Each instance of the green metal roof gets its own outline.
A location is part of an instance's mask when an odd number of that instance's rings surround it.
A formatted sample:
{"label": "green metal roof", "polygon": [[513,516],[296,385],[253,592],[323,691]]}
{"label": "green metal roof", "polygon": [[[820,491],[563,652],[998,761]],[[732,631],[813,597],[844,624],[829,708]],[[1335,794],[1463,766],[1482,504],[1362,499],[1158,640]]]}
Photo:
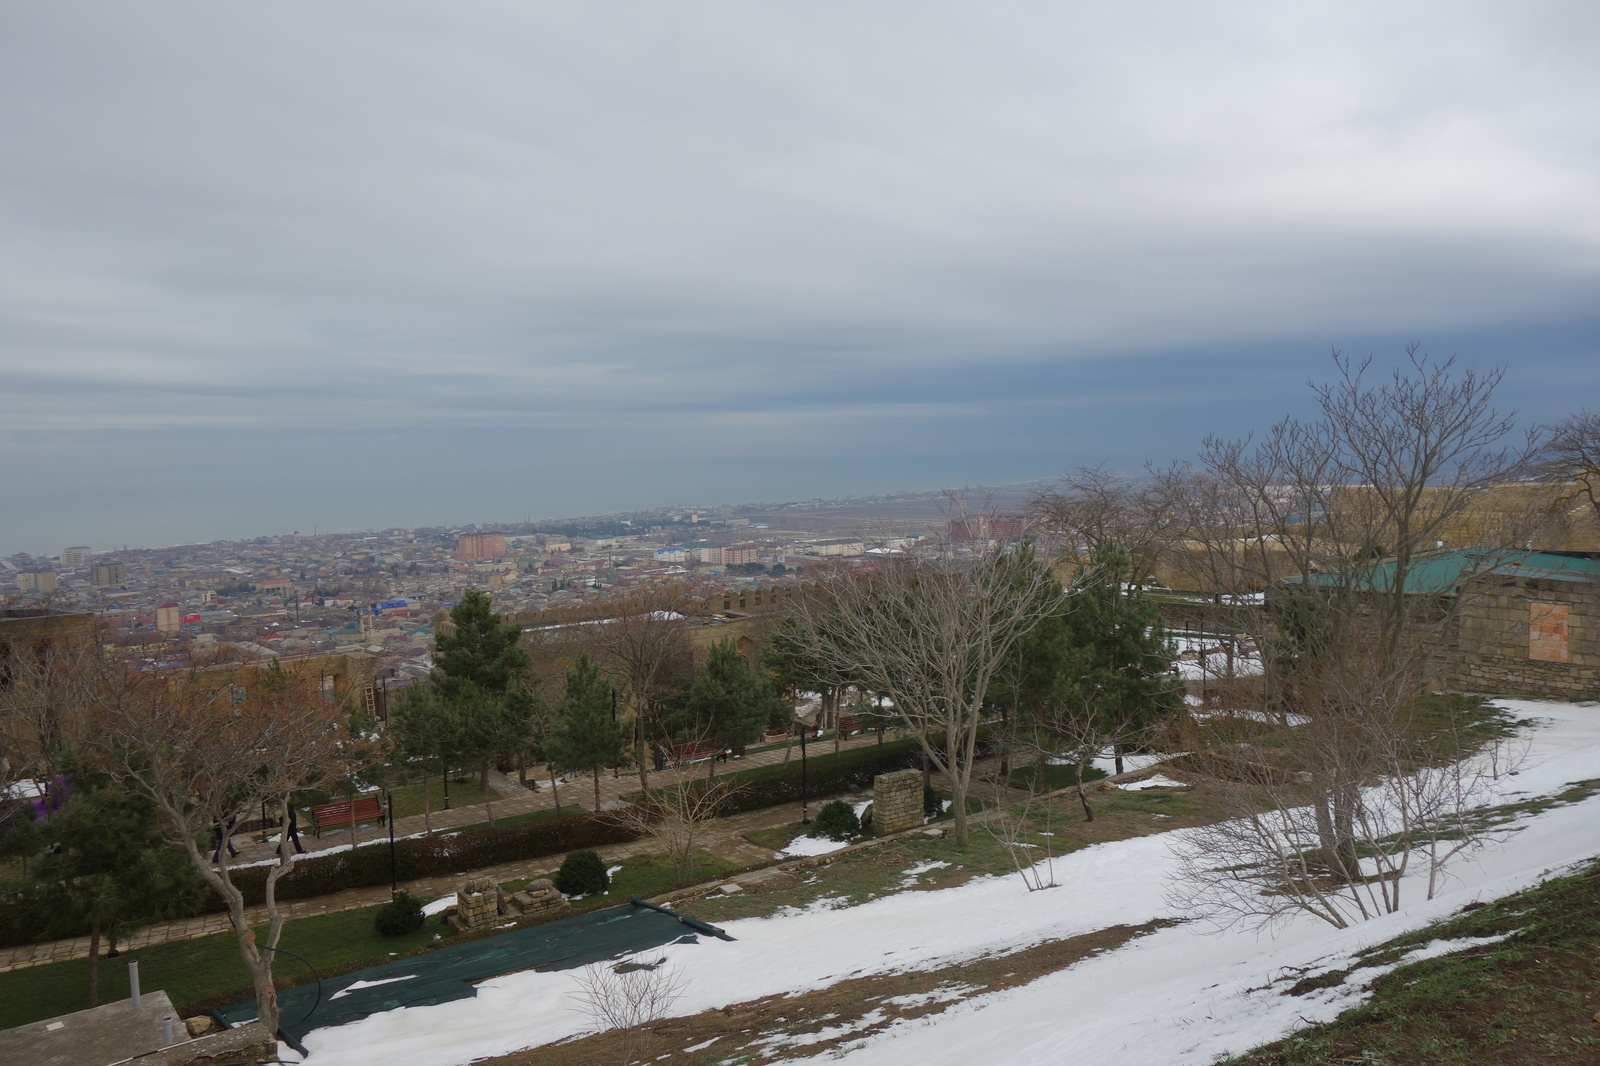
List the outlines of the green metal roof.
{"label": "green metal roof", "polygon": [[[1405,592],[1435,595],[1456,593],[1466,575],[1482,576],[1489,573],[1506,576],[1579,582],[1600,580],[1600,560],[1555,552],[1472,547],[1434,553],[1413,558],[1405,578]],[[1389,561],[1371,566],[1355,574],[1321,574],[1314,578],[1317,584],[1332,585],[1347,581],[1362,588],[1388,592],[1393,586],[1396,564]]]}

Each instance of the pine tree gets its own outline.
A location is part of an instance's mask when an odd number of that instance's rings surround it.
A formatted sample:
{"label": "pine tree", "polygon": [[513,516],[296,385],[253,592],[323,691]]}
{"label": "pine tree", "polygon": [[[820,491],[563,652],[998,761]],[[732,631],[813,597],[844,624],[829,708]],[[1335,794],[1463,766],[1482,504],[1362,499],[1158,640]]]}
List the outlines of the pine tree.
{"label": "pine tree", "polygon": [[602,770],[624,765],[628,761],[627,746],[631,730],[612,719],[612,686],[586,652],[582,653],[566,673],[566,690],[560,709],[560,724],[548,744],[553,764],[566,772],[587,772],[593,775],[595,810],[600,808],[599,778]]}
{"label": "pine tree", "polygon": [[396,744],[396,758],[406,765],[420,770],[423,789],[425,832],[431,833],[431,796],[428,790],[428,777],[434,774],[447,775],[451,768],[461,757],[464,746],[463,726],[455,702],[441,699],[431,684],[414,684],[404,689],[389,717],[388,732]]}
{"label": "pine tree", "polygon": [[[760,738],[765,728],[784,711],[772,680],[749,666],[730,641],[722,641],[712,645],[704,671],[692,683],[683,710],[691,729],[701,738],[711,743],[719,750],[737,749]],[[714,776],[715,758],[708,777]]]}
{"label": "pine tree", "polygon": [[151,921],[189,913],[205,891],[184,855],[165,845],[154,831],[152,805],[145,799],[109,788],[79,790],[63,812],[43,827],[43,834],[57,846],[53,854],[36,868],[35,878],[61,885],[64,905],[58,913],[63,936],[89,926],[90,944],[87,989],[89,1007],[97,1004],[101,936],[109,935],[113,940]]}
{"label": "pine tree", "polygon": [[531,657],[521,645],[521,626],[517,622],[494,613],[490,597],[478,589],[468,589],[450,612],[450,625],[442,628],[435,639],[434,680],[446,698],[454,697],[462,686],[469,682],[494,695],[504,695],[514,679],[531,669]]}

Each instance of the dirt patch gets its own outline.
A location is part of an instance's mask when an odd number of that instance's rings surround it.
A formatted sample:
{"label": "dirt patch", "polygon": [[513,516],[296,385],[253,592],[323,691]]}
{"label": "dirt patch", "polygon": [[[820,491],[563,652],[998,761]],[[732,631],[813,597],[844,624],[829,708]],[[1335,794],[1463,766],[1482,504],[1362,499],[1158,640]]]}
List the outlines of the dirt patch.
{"label": "dirt patch", "polygon": [[629,1033],[605,1032],[483,1061],[479,1066],[589,1066],[634,1058],[670,1066],[732,1062],[762,1066],[799,1051],[808,1056],[855,1043],[898,1024],[937,1013],[974,996],[1020,986],[1173,923],[1163,920],[1136,926],[1118,926],[933,970],[845,977],[826,988],[797,995],[775,995],[683,1017],[666,1019]]}

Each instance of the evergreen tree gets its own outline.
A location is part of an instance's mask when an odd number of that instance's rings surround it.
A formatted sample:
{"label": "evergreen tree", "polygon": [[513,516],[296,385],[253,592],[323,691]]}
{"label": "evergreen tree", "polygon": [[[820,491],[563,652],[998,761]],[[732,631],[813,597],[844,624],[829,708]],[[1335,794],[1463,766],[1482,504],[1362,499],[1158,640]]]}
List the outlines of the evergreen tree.
{"label": "evergreen tree", "polygon": [[450,612],[450,626],[442,627],[435,641],[433,681],[439,697],[451,705],[460,723],[463,755],[476,757],[480,768],[480,783],[490,820],[488,773],[493,757],[512,753],[524,742],[529,726],[516,718],[527,705],[510,695],[515,684],[532,670],[532,657],[521,644],[521,624],[494,613],[490,597],[478,589],[468,589]]}
{"label": "evergreen tree", "polygon": [[388,732],[395,742],[395,756],[403,766],[415,768],[422,777],[425,831],[431,833],[431,795],[428,789],[428,778],[435,774],[446,776],[461,757],[464,746],[464,729],[455,702],[441,699],[431,684],[414,684],[403,690],[389,717]]}
{"label": "evergreen tree", "polygon": [[624,765],[628,760],[627,747],[631,729],[612,719],[612,685],[587,653],[582,653],[566,673],[565,695],[560,707],[560,722],[548,745],[552,764],[567,772],[587,772],[593,775],[595,810],[600,806],[599,778],[602,770]]}
{"label": "evergreen tree", "polygon": [[[1040,620],[1019,650],[1014,697],[1025,712],[1052,706],[1092,707],[1104,735],[1120,739],[1153,723],[1181,702],[1182,692],[1170,676],[1171,646],[1155,603],[1128,583],[1128,557],[1113,543],[1094,551],[1094,560],[1078,573],[1077,590],[1060,609]],[[1117,771],[1122,770],[1122,747],[1117,746]]]}
{"label": "evergreen tree", "polygon": [[154,831],[153,810],[148,800],[110,788],[78,790],[62,813],[40,829],[57,847],[36,869],[35,878],[61,885],[64,907],[58,912],[59,932],[66,936],[87,925],[90,932],[89,970],[87,983],[88,1005],[97,1005],[100,946],[102,936],[118,937],[154,920],[191,913],[205,890],[183,854],[165,845]]}
{"label": "evergreen tree", "polygon": [[[750,667],[730,640],[712,645],[705,669],[691,685],[683,712],[691,730],[700,738],[710,742],[719,750],[736,749],[760,738],[765,728],[784,713],[782,702],[771,679]],[[715,759],[707,778],[714,776]]]}
{"label": "evergreen tree", "polygon": [[468,589],[450,612],[450,626],[441,628],[435,640],[434,680],[446,698],[453,698],[464,684],[469,683],[497,696],[505,694],[515,678],[531,669],[531,657],[521,645],[521,625],[514,620],[494,613],[490,597],[479,589]]}

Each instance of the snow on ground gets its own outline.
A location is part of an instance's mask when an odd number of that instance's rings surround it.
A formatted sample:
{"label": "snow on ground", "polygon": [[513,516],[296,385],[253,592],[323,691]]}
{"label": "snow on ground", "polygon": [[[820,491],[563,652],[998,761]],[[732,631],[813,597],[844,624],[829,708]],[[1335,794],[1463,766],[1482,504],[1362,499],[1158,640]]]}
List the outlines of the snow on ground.
{"label": "snow on ground", "polygon": [[[1460,861],[1442,897],[1428,903],[1414,878],[1408,878],[1406,909],[1340,932],[1311,917],[1289,921],[1272,935],[1187,923],[1162,929],[1016,989],[988,994],[826,1054],[875,1066],[978,1062],[1059,1063],[1066,1048],[1076,1061],[1158,1065],[1203,1063],[1277,1038],[1310,1022],[1328,1020],[1360,1000],[1367,975],[1307,997],[1284,997],[1285,974],[1340,968],[1353,953],[1457,911],[1466,902],[1508,895],[1600,850],[1600,796],[1521,819],[1499,844]],[[673,1013],[686,1014],[769,995],[819,989],[854,974],[944,967],[982,954],[1184,913],[1164,899],[1172,860],[1168,833],[1089,847],[1053,860],[1062,887],[1029,894],[1017,876],[979,878],[955,888],[890,896],[854,908],[822,903],[780,916],[727,923],[736,941],[669,946],[665,952],[684,977],[687,989]],[[575,989],[573,974],[522,972],[485,981],[475,999],[390,1012],[308,1035],[311,1066],[445,1066],[558,1040],[584,1031],[584,1020],[566,994]],[[1573,781],[1600,776],[1600,706],[1502,701],[1516,716],[1541,718],[1516,785],[1522,795],[1548,794]]]}
{"label": "snow on ground", "polygon": [[1139,791],[1154,788],[1188,788],[1187,783],[1178,781],[1158,773],[1142,780],[1119,783],[1118,787],[1124,790]]}
{"label": "snow on ground", "polygon": [[793,841],[780,853],[787,856],[798,857],[822,855],[848,847],[849,841],[837,841],[824,837],[800,836]]}
{"label": "snow on ground", "polygon": [[457,893],[451,893],[423,906],[422,911],[425,916],[433,916],[443,912],[457,903]]}

